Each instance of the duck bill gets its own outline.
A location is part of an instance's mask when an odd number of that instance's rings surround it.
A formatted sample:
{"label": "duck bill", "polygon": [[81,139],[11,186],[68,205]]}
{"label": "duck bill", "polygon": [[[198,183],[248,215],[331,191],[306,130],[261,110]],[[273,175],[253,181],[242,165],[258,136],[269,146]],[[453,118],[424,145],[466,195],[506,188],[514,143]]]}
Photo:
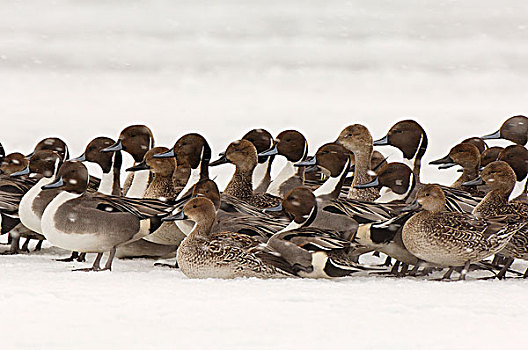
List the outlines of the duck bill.
{"label": "duck bill", "polygon": [[283,207],[282,204],[280,204],[274,207],[266,208],[261,211],[264,213],[270,213],[279,212],[283,211]]}
{"label": "duck bill", "polygon": [[363,184],[359,184],[354,186],[354,188],[359,189],[364,189],[368,188],[377,187],[380,185],[379,179],[377,176],[373,181]]}
{"label": "duck bill", "polygon": [[161,220],[165,222],[170,221],[176,221],[185,220],[189,218],[182,212],[184,211],[181,211],[177,213],[176,214],[167,216],[162,218]]}
{"label": "duck bill", "polygon": [[421,206],[417,200],[415,200],[409,205],[401,209],[400,212],[409,212],[413,211],[418,210]]}
{"label": "duck bill", "polygon": [[143,161],[136,165],[128,168],[125,170],[131,172],[146,170],[149,170],[150,168],[151,167],[147,165],[146,162]]}
{"label": "duck bill", "polygon": [[82,162],[86,161],[86,156],[84,152],[82,155],[76,158],[70,159],[70,161],[73,161]]}
{"label": "duck bill", "polygon": [[462,183],[463,186],[478,186],[483,185],[485,184],[482,178],[480,176],[475,179],[467,182]]}
{"label": "duck bill", "polygon": [[10,174],[11,177],[17,177],[30,174],[30,170],[29,166],[26,166],[23,170]]}
{"label": "duck bill", "polygon": [[101,150],[101,152],[115,152],[123,150],[123,148],[121,140],[120,139],[112,145],[108,147]]}
{"label": "duck bill", "polygon": [[278,153],[277,144],[274,144],[271,148],[263,152],[258,154],[259,158],[261,156],[270,156],[277,155]]}
{"label": "duck bill", "polygon": [[444,164],[453,163],[453,161],[449,155],[448,155],[444,157],[433,161],[429,162],[430,165],[437,165]]}
{"label": "duck bill", "polygon": [[210,168],[212,166],[218,166],[218,165],[230,163],[230,162],[227,158],[225,154],[226,153],[221,153],[220,156],[220,158],[215,161],[209,163]]}
{"label": "duck bill", "polygon": [[57,189],[63,187],[65,184],[61,176],[56,181],[47,185],[42,186],[41,189],[44,190],[53,189]]}
{"label": "duck bill", "polygon": [[306,160],[302,161],[299,162],[294,164],[295,167],[300,167],[304,166],[309,167],[317,165],[317,161],[316,156],[314,156]]}
{"label": "duck bill", "polygon": [[26,156],[27,159],[30,159],[34,154],[34,152],[32,152],[27,155]]}
{"label": "duck bill", "polygon": [[388,135],[387,135],[382,138],[373,142],[374,147],[375,146],[379,146],[388,145]]}
{"label": "duck bill", "polygon": [[153,157],[154,158],[172,158],[176,157],[176,155],[174,151],[174,149],[172,149],[168,151],[163,153],[154,154]]}
{"label": "duck bill", "polygon": [[452,167],[456,165],[455,163],[446,163],[441,165],[437,168],[440,169],[447,169]]}
{"label": "duck bill", "polygon": [[313,166],[306,167],[304,171],[306,173],[311,173],[315,172],[319,170],[319,167],[317,165],[313,165]]}
{"label": "duck bill", "polygon": [[499,139],[501,138],[501,134],[500,130],[497,131],[491,134],[487,135],[481,137],[481,139],[485,140],[492,139]]}

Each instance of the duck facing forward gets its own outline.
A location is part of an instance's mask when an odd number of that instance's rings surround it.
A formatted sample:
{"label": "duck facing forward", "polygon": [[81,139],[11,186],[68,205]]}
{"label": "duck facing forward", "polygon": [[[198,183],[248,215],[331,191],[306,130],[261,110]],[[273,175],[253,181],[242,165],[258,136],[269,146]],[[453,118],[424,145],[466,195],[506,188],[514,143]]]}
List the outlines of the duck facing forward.
{"label": "duck facing forward", "polygon": [[414,215],[405,223],[402,233],[403,243],[412,254],[425,261],[444,267],[455,267],[464,266],[459,279],[465,279],[470,263],[482,260],[498,252],[505,247],[515,232],[525,225],[517,223],[508,224],[508,217],[498,217],[487,220],[474,217],[470,214],[446,212],[444,208],[446,200],[442,189],[437,185],[426,185],[418,191],[416,200],[408,209],[417,209],[421,207],[422,211]]}
{"label": "duck facing forward", "polygon": [[288,263],[277,253],[267,252],[259,249],[261,242],[247,235],[230,232],[210,232],[216,217],[216,210],[212,201],[204,197],[196,197],[187,202],[182,211],[170,217],[163,218],[166,220],[192,220],[195,224],[192,231],[183,241],[178,249],[177,256],[178,265],[184,274],[190,278],[218,278],[229,279],[239,277],[277,278],[292,277],[296,274]]}

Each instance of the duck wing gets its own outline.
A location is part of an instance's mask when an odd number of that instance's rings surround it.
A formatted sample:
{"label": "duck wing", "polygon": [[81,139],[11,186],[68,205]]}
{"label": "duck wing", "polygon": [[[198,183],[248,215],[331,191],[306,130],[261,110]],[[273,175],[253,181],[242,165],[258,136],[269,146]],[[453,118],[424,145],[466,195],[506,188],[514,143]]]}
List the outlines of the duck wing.
{"label": "duck wing", "polygon": [[171,212],[172,207],[166,203],[155,199],[141,199],[122,197],[104,195],[99,193],[94,193],[89,204],[96,209],[107,212],[123,212],[132,214],[142,220],[150,218],[154,216],[164,216]]}

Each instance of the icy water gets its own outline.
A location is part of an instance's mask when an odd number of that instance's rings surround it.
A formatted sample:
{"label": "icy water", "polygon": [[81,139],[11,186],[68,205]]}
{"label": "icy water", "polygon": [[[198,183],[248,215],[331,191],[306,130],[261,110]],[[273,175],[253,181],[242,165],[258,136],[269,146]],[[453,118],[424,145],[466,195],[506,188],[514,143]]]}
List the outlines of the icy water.
{"label": "icy water", "polygon": [[[75,156],[91,138],[101,135],[116,137],[124,126],[141,121],[152,127],[159,145],[171,146],[178,137],[190,131],[203,132],[216,154],[253,127],[265,127],[275,135],[287,128],[297,128],[307,136],[312,154],[320,144],[334,140],[343,127],[356,121],[367,125],[376,139],[384,135],[395,121],[412,117],[424,125],[430,139],[425,161],[444,156],[452,145],[465,138],[495,131],[503,120],[514,114],[527,114],[528,3],[524,1],[212,1],[0,1],[0,139],[7,151],[29,152],[41,137],[56,135],[65,138]],[[90,274],[70,273],[71,266],[51,261],[60,252],[48,249],[36,256],[0,257],[2,267],[0,296],[4,346],[21,348],[112,347],[149,348],[189,346],[193,348],[316,348],[340,343],[350,347],[389,348],[456,348],[522,345],[520,341],[526,316],[526,286],[525,281],[446,283],[363,277],[334,281],[190,281],[176,271],[152,267],[152,261],[118,261],[112,273]],[[448,184],[457,176],[453,170],[441,172],[425,166],[423,180]],[[215,169],[219,183],[224,185],[232,168]],[[393,160],[399,159],[395,151],[382,149]]]}

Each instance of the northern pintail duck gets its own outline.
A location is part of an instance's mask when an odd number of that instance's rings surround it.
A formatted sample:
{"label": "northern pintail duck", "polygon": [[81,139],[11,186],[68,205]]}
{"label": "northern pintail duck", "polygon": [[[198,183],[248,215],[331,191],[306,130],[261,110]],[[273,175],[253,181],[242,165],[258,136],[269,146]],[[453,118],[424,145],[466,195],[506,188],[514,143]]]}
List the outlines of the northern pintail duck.
{"label": "northern pintail duck", "polygon": [[354,154],[355,164],[354,177],[348,198],[369,201],[374,201],[380,196],[376,188],[358,189],[354,186],[371,181],[371,177],[369,174],[371,163],[371,159],[373,151],[373,139],[368,129],[364,126],[360,124],[355,124],[347,127],[341,132],[336,142],[340,143],[348,150]]}
{"label": "northern pintail duck", "polygon": [[[159,215],[165,215],[170,208],[161,202],[138,200],[106,195],[87,191],[89,177],[87,169],[82,163],[68,161],[63,164],[53,181],[42,187],[42,191],[60,191],[46,208],[42,216],[42,231],[45,237],[54,245],[68,250],[98,254],[90,271],[110,270],[117,247],[125,243],[142,238],[155,230],[161,222]],[[110,252],[108,260],[103,270],[99,267],[100,261],[104,252]]]}
{"label": "northern pintail duck", "polygon": [[519,114],[518,116],[514,116],[506,120],[502,125],[499,130],[494,133],[481,137],[486,140],[491,139],[505,139],[520,145],[526,145],[528,137],[528,118]]}
{"label": "northern pintail duck", "polygon": [[69,151],[68,147],[65,142],[61,139],[56,137],[48,137],[38,142],[34,148],[33,152],[28,155],[27,154],[27,158],[31,158],[34,153],[38,151],[48,150],[57,152],[64,160],[69,158]]}
{"label": "northern pintail duck", "polygon": [[465,143],[470,144],[478,148],[479,154],[482,154],[485,150],[489,148],[485,141],[480,137],[472,137],[466,139],[459,143]]}
{"label": "northern pintail duck", "polygon": [[185,275],[190,278],[220,278],[227,279],[241,277],[274,278],[295,277],[295,271],[288,262],[283,259],[278,252],[260,249],[262,242],[248,235],[231,232],[211,232],[216,216],[216,210],[212,201],[204,197],[195,197],[185,204],[182,211],[170,217],[164,218],[164,220],[190,220],[195,223],[191,232],[183,241],[178,248],[177,257],[178,266]]}
{"label": "northern pintail duck", "polygon": [[209,178],[209,164],[211,157],[211,149],[205,138],[199,134],[195,133],[190,133],[179,138],[172,149],[164,153],[155,154],[153,158],[176,158],[177,167],[174,175],[189,172],[188,178],[185,182],[185,187],[179,193],[176,199],[180,199],[191,194],[193,186],[198,182]]}
{"label": "northern pintail duck", "polygon": [[[515,215],[520,222],[526,223],[528,220],[528,204],[515,201],[509,201],[509,197],[515,185],[516,179],[516,175],[512,168],[505,161],[496,161],[487,165],[481,172],[481,176],[469,182],[471,185],[486,185],[491,190],[477,206],[473,212],[475,216],[486,218],[502,215]],[[518,259],[528,260],[528,236],[527,229],[525,228],[515,233],[510,242],[498,253],[502,256],[509,258],[509,261],[500,273],[499,277],[504,276],[508,268],[516,257]],[[524,276],[528,277],[528,269]]]}
{"label": "northern pintail duck", "polygon": [[418,191],[415,202],[409,208],[414,209],[418,207],[423,209],[406,221],[402,233],[403,244],[412,254],[425,261],[443,267],[449,267],[450,271],[446,277],[450,275],[451,268],[464,266],[459,279],[464,279],[471,262],[478,262],[502,250],[507,244],[511,238],[524,224],[514,223],[509,223],[507,218],[483,219],[477,218],[470,214],[446,212],[445,207],[446,201],[444,193],[438,185],[425,185]]}
{"label": "northern pintail duck", "polygon": [[250,142],[246,140],[239,140],[231,143],[219,159],[211,163],[210,166],[214,166],[227,163],[231,163],[235,165],[235,172],[224,191],[225,194],[233,196],[242,200],[258,208],[264,208],[276,205],[281,202],[281,198],[265,193],[253,193],[252,176],[258,161],[258,156],[255,146]]}
{"label": "northern pintail duck", "polygon": [[[148,150],[154,147],[154,137],[152,132],[146,125],[133,125],[125,128],[120,134],[116,143],[108,147],[101,150],[103,152],[111,152],[122,151],[126,152],[132,156],[134,160],[134,165],[140,164]],[[129,174],[123,186],[123,192],[127,197],[136,198],[143,198],[145,192],[150,182],[150,172],[146,170],[144,171],[140,171]]]}
{"label": "northern pintail duck", "polygon": [[305,159],[308,152],[308,144],[306,139],[303,134],[295,130],[287,130],[280,133],[275,139],[273,146],[268,150],[259,154],[259,156],[270,156],[277,155],[286,157],[286,163],[281,170],[273,180],[267,190],[267,193],[279,197],[281,197],[290,190],[304,183],[304,168],[295,168],[294,164]]}
{"label": "northern pintail duck", "polygon": [[[264,156],[259,155],[258,159],[258,163],[253,173],[253,189],[255,193],[265,193],[271,182],[271,169],[273,161],[275,157],[274,155]],[[242,138],[253,143],[259,154],[270,149],[272,146],[274,141],[272,135],[266,130],[258,128],[260,129],[254,129],[245,134]]]}
{"label": "northern pintail duck", "polygon": [[375,171],[375,175],[376,175],[372,181],[368,183],[356,185],[357,188],[364,188],[375,187],[379,189],[380,197],[374,202],[381,203],[396,203],[398,202],[405,203],[413,189],[415,184],[414,176],[411,169],[405,164],[397,162],[392,162],[386,164]]}
{"label": "northern pintail duck", "polygon": [[452,148],[447,156],[428,163],[434,165],[439,165],[439,169],[446,169],[456,165],[462,166],[462,174],[450,187],[464,190],[473,195],[482,197],[484,193],[480,191],[474,186],[466,186],[462,184],[477,177],[478,177],[480,169],[480,153],[477,147],[470,143],[461,143]]}

